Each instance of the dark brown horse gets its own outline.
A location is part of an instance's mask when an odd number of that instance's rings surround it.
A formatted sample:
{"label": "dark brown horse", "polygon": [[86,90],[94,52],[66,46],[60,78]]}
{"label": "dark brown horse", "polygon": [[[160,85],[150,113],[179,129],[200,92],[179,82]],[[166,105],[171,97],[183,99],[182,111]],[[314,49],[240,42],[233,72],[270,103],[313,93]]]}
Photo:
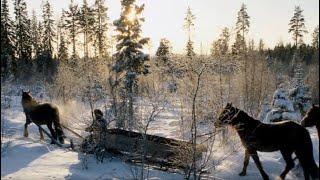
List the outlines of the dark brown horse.
{"label": "dark brown horse", "polygon": [[[51,134],[54,139],[58,139],[63,145],[64,141],[64,134],[61,127],[58,108],[53,105],[49,103],[40,104],[30,95],[30,91],[26,92],[25,93],[22,89],[22,98],[21,102],[23,107],[24,112],[26,116],[26,121],[24,129],[24,136],[28,138],[28,128],[27,130],[28,125],[32,122],[40,126],[41,125],[47,125],[48,129],[49,129]],[[42,130],[39,128],[40,135],[40,139],[44,139]],[[53,130],[53,126],[54,124],[54,128]]]}
{"label": "dark brown horse", "polygon": [[228,103],[219,116],[218,120],[214,123],[216,127],[220,127],[224,125],[231,125],[237,132],[245,149],[245,153],[243,171],[238,175],[242,176],[246,175],[246,172],[250,156],[251,156],[260,172],[264,180],[269,179],[269,178],[265,171],[264,171],[258,156],[257,151],[266,152],[270,152],[280,150],[281,153],[286,163],[286,167],[280,176],[283,180],[286,175],[294,166],[294,162],[292,156],[294,151],[303,168],[305,179],[314,178],[319,178],[319,169],[314,160],[312,142],[308,131],[300,125],[291,121],[285,121],[273,124],[265,124],[251,117],[243,111],[236,108]]}
{"label": "dark brown horse", "polygon": [[305,127],[311,127],[316,126],[318,134],[318,138],[320,139],[320,109],[319,105],[312,105],[312,107],[306,114],[301,122],[301,125]]}

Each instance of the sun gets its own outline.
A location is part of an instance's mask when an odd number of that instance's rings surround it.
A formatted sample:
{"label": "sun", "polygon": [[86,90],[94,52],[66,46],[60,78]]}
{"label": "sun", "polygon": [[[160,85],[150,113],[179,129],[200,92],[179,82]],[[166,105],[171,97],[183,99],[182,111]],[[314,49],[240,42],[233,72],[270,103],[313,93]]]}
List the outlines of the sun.
{"label": "sun", "polygon": [[136,19],[137,15],[135,9],[131,8],[128,14],[127,13],[127,17],[128,21],[132,22]]}

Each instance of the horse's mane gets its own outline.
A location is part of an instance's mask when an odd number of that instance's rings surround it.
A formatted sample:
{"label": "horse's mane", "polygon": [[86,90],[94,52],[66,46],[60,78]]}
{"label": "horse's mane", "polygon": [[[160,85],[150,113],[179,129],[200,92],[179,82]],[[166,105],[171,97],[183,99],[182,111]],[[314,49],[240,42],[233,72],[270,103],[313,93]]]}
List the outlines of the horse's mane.
{"label": "horse's mane", "polygon": [[22,103],[22,104],[24,107],[25,108],[29,109],[29,110],[37,106],[38,105],[39,105],[41,104],[37,101],[31,96],[29,97],[31,98],[23,98]]}
{"label": "horse's mane", "polygon": [[253,121],[257,121],[260,122],[260,121],[254,118],[249,115],[247,115],[249,114],[244,111],[235,107],[234,107],[236,111],[238,114],[237,116],[241,115],[241,118],[245,118]]}

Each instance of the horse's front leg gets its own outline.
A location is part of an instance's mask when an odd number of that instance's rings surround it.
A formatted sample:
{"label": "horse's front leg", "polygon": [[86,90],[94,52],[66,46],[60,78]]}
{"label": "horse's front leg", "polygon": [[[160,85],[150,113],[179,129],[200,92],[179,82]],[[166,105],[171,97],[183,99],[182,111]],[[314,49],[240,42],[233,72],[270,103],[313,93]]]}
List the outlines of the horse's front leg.
{"label": "horse's front leg", "polygon": [[246,174],[247,167],[249,163],[250,155],[247,149],[245,151],[245,155],[243,164],[243,168],[241,173],[238,174],[241,176],[245,176]]}
{"label": "horse's front leg", "polygon": [[269,180],[269,177],[268,176],[263,169],[262,165],[259,159],[258,155],[256,151],[251,151],[253,150],[249,151],[250,156],[252,157],[260,173],[264,180]]}
{"label": "horse's front leg", "polygon": [[24,137],[28,137],[28,129],[27,129],[29,124],[31,123],[31,122],[28,116],[26,114],[26,122],[24,126]]}

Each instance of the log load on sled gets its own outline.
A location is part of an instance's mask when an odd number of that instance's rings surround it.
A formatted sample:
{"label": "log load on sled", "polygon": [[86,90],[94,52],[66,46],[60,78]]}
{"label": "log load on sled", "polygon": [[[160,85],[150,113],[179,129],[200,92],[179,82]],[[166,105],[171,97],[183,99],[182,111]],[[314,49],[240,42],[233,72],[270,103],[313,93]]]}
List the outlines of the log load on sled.
{"label": "log load on sled", "polygon": [[[120,129],[107,129],[106,132],[107,140],[104,145],[107,152],[115,153],[122,156],[128,160],[132,162],[139,163],[141,160],[141,156],[144,154],[146,163],[162,167],[173,168],[185,168],[192,159],[192,145],[190,142],[168,138],[158,136],[154,135],[143,134],[138,132],[129,131]],[[200,145],[197,145],[197,157],[199,160],[202,156],[202,152],[206,151],[206,148]],[[85,141],[89,141],[89,135]]]}

